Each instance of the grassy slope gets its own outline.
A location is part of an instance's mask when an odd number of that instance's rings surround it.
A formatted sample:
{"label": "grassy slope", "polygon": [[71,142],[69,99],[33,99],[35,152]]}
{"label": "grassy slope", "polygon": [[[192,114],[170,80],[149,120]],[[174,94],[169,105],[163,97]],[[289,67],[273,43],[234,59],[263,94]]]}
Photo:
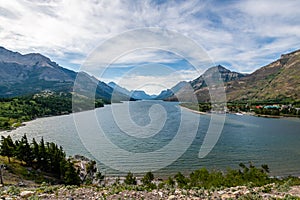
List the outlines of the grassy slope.
{"label": "grassy slope", "polygon": [[9,163],[7,157],[0,156],[0,162],[6,166],[4,170],[2,171],[3,177],[3,181],[5,185],[16,185],[20,183],[20,182],[24,182],[26,185],[30,185],[32,186],[36,185],[32,179],[33,177],[28,173],[28,169],[26,167],[22,166],[20,161],[16,160],[13,158],[11,158],[11,162]]}
{"label": "grassy slope", "polygon": [[300,57],[300,51],[298,51],[282,56],[280,59],[266,66],[259,69],[253,73],[246,77],[240,79],[240,80],[231,82],[227,84],[227,97],[230,101],[243,100],[262,100],[271,99],[286,100],[284,99],[299,100],[300,98]]}

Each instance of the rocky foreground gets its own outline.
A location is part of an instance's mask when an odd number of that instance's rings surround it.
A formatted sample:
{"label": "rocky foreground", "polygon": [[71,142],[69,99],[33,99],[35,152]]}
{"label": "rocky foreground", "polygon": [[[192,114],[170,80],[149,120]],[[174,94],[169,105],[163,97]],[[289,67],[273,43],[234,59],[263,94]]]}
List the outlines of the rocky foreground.
{"label": "rocky foreground", "polygon": [[241,186],[222,189],[213,189],[208,190],[200,189],[192,189],[190,190],[171,188],[156,189],[151,191],[138,191],[138,188],[133,186],[130,188],[129,186],[121,185],[105,187],[87,186],[83,186],[79,187],[75,186],[64,186],[60,185],[50,186],[43,185],[35,188],[26,188],[11,186],[1,188],[1,199],[69,199],[67,200],[76,199],[120,199],[166,199],[170,200],[183,199],[257,199],[300,199],[300,186],[294,186],[270,184],[260,187],[252,187]]}

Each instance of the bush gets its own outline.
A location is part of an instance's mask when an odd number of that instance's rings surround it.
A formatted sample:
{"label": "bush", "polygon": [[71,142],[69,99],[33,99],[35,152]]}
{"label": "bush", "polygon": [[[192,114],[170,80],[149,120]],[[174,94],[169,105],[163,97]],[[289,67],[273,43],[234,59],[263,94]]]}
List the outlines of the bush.
{"label": "bush", "polygon": [[144,176],[141,181],[142,181],[143,184],[147,186],[151,184],[151,183],[154,179],[154,176],[152,172],[147,172]]}
{"label": "bush", "polygon": [[189,180],[180,172],[178,172],[174,177],[176,181],[179,188],[183,188],[188,186],[188,184]]}
{"label": "bush", "polygon": [[171,178],[173,177],[168,177],[167,181],[166,179],[166,184],[171,187],[173,188],[175,184],[175,181]]}
{"label": "bush", "polygon": [[137,184],[136,177],[135,178],[131,172],[128,172],[128,173],[124,181],[125,184],[130,185],[136,185]]}
{"label": "bush", "polygon": [[8,186],[7,192],[8,194],[13,195],[19,195],[20,193],[20,189],[19,188],[14,186],[10,186],[9,188]]}

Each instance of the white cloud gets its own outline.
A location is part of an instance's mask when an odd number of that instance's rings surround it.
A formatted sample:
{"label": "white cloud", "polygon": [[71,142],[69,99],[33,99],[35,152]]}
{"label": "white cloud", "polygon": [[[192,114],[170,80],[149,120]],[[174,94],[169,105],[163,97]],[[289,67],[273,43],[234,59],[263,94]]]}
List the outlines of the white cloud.
{"label": "white cloud", "polygon": [[159,94],[161,91],[174,86],[179,82],[182,81],[189,81],[194,79],[198,77],[200,74],[198,71],[194,70],[181,70],[177,71],[169,71],[170,73],[166,75],[162,76],[150,75],[138,75],[134,73],[129,73],[121,77],[111,80],[113,79],[106,80],[104,79],[105,82],[108,82],[113,81],[119,85],[128,89],[129,90],[143,90],[147,92],[149,94]]}
{"label": "white cloud", "polygon": [[173,63],[177,62],[182,58],[180,58],[176,55],[175,55],[171,52],[167,52],[162,50],[152,49],[140,49],[135,51],[134,51],[124,55],[117,60],[116,59],[115,64],[130,65],[134,64],[145,63],[149,62],[149,63],[153,62],[160,63]]}
{"label": "white cloud", "polygon": [[[62,60],[70,65],[81,64],[86,56],[106,40],[132,29],[151,27],[173,30],[190,38],[205,49],[216,64],[227,63],[229,68],[244,72],[250,72],[274,60],[282,53],[298,49],[300,45],[300,1],[296,0],[285,1],[273,0],[262,0],[258,1],[252,0],[223,2],[219,1],[168,1],[164,2],[148,1],[126,1],[116,0],[112,1],[90,0],[85,1],[77,0],[51,0],[43,1],[37,0],[33,1],[21,0],[0,0],[0,45],[9,49],[23,53],[39,52],[48,56],[55,61]],[[155,50],[151,51],[135,51],[115,61],[120,65],[139,63],[151,61],[162,62],[177,62],[176,58]],[[182,41],[177,44],[181,46],[193,57],[193,50]],[[121,48],[135,45],[125,41],[116,45]],[[147,35],[139,35],[141,40],[147,40]],[[110,57],[113,52],[107,51],[104,56]],[[156,42],[153,46],[158,45],[160,41],[158,37]]]}

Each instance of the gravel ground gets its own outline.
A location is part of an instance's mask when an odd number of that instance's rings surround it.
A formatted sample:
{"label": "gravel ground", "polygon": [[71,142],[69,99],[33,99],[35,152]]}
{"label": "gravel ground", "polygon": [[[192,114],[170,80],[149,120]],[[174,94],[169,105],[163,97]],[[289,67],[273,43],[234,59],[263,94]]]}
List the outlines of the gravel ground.
{"label": "gravel ground", "polygon": [[205,190],[201,189],[197,190],[171,189],[162,189],[149,191],[121,190],[117,187],[102,188],[89,186],[76,187],[54,186],[48,186],[36,188],[32,188],[6,187],[1,188],[1,199],[44,199],[55,200],[59,199],[72,200],[82,199],[82,200],[105,199],[111,200],[116,199],[151,199],[155,200],[162,199],[172,200],[181,199],[189,199],[193,200],[202,199],[282,199],[293,196],[293,199],[300,198],[300,186],[294,186],[290,187],[285,191],[280,191],[275,184],[271,184],[262,187],[248,188],[245,186],[234,187],[221,190]]}

